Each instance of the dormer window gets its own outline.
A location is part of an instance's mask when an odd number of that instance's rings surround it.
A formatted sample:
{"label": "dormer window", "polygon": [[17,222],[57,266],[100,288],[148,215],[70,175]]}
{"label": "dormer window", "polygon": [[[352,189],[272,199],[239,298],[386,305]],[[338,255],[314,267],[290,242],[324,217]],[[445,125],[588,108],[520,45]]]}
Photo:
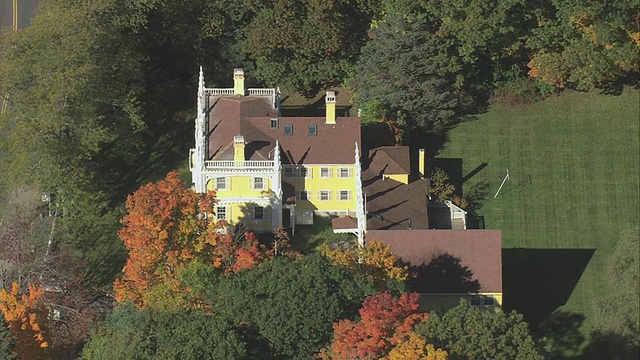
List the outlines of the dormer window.
{"label": "dormer window", "polygon": [[310,136],[314,136],[317,135],[317,125],[309,125],[308,129],[308,133]]}
{"label": "dormer window", "polygon": [[271,118],[270,121],[270,128],[273,129],[277,129],[278,127],[278,118]]}
{"label": "dormer window", "polygon": [[293,125],[291,124],[288,124],[284,125],[284,134],[287,135],[292,135],[293,133]]}

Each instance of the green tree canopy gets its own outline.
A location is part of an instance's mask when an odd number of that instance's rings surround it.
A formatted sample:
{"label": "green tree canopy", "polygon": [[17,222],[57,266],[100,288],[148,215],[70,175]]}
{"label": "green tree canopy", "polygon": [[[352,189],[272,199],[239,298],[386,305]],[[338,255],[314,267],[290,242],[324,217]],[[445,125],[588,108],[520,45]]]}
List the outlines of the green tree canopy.
{"label": "green tree canopy", "polygon": [[341,83],[350,72],[358,56],[360,48],[364,43],[371,18],[376,9],[374,1],[330,0],[325,1],[305,0],[281,0],[259,1],[248,0],[255,15],[246,29],[247,39],[246,51],[256,60],[257,77],[270,84],[285,86],[291,89],[315,94],[319,87]]}
{"label": "green tree canopy", "polygon": [[459,107],[458,95],[453,85],[453,74],[449,72],[449,60],[441,51],[443,43],[433,32],[433,24],[424,16],[391,14],[371,30],[372,40],[365,45],[356,67],[357,76],[353,78],[351,84],[357,92],[356,101],[362,109],[375,109],[373,113],[362,113],[364,122],[376,121],[383,117],[391,117],[399,120],[410,128],[418,128],[429,131],[444,131],[456,120],[456,112]]}
{"label": "green tree canopy", "polygon": [[446,349],[449,355],[449,359],[458,360],[481,360],[485,359],[506,360],[544,360],[544,351],[540,342],[531,335],[527,323],[523,321],[522,316],[514,312],[507,314],[500,312],[494,312],[470,306],[464,299],[458,306],[443,314],[431,313],[427,322],[417,326],[416,332],[425,338],[427,342],[438,348]]}
{"label": "green tree canopy", "polygon": [[147,310],[138,310],[131,304],[120,307],[108,317],[103,328],[93,335],[83,350],[82,359],[191,359],[195,360],[206,359],[245,359],[247,344],[243,342],[237,332],[231,328],[229,324],[218,317],[197,312],[182,312],[176,313],[154,312]]}
{"label": "green tree canopy", "polygon": [[533,54],[529,63],[530,75],[550,84],[584,90],[604,86],[637,72],[640,66],[640,27],[637,20],[640,4],[639,0],[623,1],[602,1],[580,0],[573,1],[551,0],[546,7],[540,7],[537,12],[537,26],[531,30],[531,35],[527,41],[527,47],[531,49]]}
{"label": "green tree canopy", "polygon": [[353,274],[341,267],[333,266],[329,260],[318,254],[311,254],[295,260],[280,257],[238,274],[225,276],[208,288],[205,292],[214,312],[233,320],[237,324],[246,324],[257,329],[260,335],[268,341],[278,355],[290,359],[307,359],[331,342],[332,324],[339,319],[354,318],[364,297],[376,293],[373,284],[362,276]]}
{"label": "green tree canopy", "polygon": [[0,358],[8,360],[11,360],[15,358],[13,351],[14,344],[15,342],[12,334],[3,317],[0,316]]}

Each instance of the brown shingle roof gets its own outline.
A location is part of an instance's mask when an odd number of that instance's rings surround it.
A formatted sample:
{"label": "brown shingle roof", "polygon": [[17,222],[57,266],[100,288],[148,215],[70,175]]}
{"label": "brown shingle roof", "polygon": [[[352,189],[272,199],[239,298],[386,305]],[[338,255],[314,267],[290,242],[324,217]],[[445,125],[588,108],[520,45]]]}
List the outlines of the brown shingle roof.
{"label": "brown shingle roof", "polygon": [[[349,117],[338,117],[335,124],[325,124],[325,117],[279,117],[278,128],[270,128],[270,120],[277,117],[277,111],[272,108],[267,98],[249,97],[226,97],[220,98],[210,97],[211,107],[209,125],[210,132],[209,143],[209,158],[219,160],[233,160],[233,136],[244,135],[246,144],[245,151],[246,159],[253,160],[269,159],[273,157],[272,151],[277,139],[282,149],[282,163],[309,164],[354,164],[354,155],[355,143],[361,143],[359,118]],[[293,125],[293,135],[284,135],[284,125]],[[317,135],[309,135],[309,125],[316,125]]]}
{"label": "brown shingle roof", "polygon": [[415,180],[407,185],[391,179],[384,179],[377,173],[369,169],[362,172],[364,192],[366,196],[367,220],[367,229],[380,230],[404,230],[409,228],[409,219],[411,219],[411,229],[428,229],[429,223],[427,212],[427,199],[428,183],[426,179]]}
{"label": "brown shingle roof", "polygon": [[332,228],[335,230],[348,230],[357,229],[358,227],[356,218],[349,216],[342,216],[344,217],[340,217],[332,219]]}
{"label": "brown shingle roof", "polygon": [[369,151],[369,157],[370,161],[368,169],[375,173],[382,174],[380,173],[389,174],[410,174],[411,170],[410,165],[410,160],[409,147],[403,146],[384,146],[373,149]]}
{"label": "brown shingle roof", "polygon": [[486,292],[502,292],[502,264],[501,231],[497,230],[427,230],[377,231],[367,231],[366,241],[378,241],[390,246],[393,253],[411,266],[412,274],[417,277],[414,281],[414,289],[419,292],[434,293],[463,293]]}

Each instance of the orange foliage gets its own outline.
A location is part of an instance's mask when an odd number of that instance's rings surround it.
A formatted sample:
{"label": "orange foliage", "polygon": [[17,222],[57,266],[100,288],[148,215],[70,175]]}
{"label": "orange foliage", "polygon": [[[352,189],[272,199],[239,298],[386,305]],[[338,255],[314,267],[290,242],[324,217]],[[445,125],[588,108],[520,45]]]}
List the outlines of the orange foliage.
{"label": "orange foliage", "polygon": [[375,241],[368,243],[365,247],[342,250],[334,250],[325,245],[320,249],[323,254],[332,260],[334,264],[343,266],[353,271],[361,272],[374,282],[379,291],[385,289],[387,280],[392,279],[404,281],[408,278],[408,267],[400,262],[391,251],[389,246]]}
{"label": "orange foliage", "polygon": [[21,293],[18,283],[13,281],[11,290],[0,289],[0,310],[13,332],[18,335],[19,331],[33,333],[33,338],[41,349],[49,346],[47,341],[45,341],[45,335],[38,321],[38,312],[43,294],[43,289],[30,285],[26,294]]}
{"label": "orange foliage", "polygon": [[[245,241],[235,241],[229,236],[220,234],[220,224],[212,220],[213,206],[216,201],[214,191],[202,196],[185,187],[177,172],[173,171],[163,180],[145,185],[127,198],[126,207],[128,211],[121,221],[123,226],[118,235],[130,253],[121,278],[116,280],[114,287],[116,300],[120,302],[130,300],[140,307],[148,306],[148,299],[152,298],[159,299],[159,294],[173,291],[182,295],[175,297],[174,305],[163,304],[171,308],[189,296],[183,296],[188,290],[181,287],[177,272],[190,261],[201,261],[227,272],[236,272],[253,266],[264,258],[265,252],[252,235],[247,235]],[[148,291],[155,293],[149,297]]]}
{"label": "orange foliage", "polygon": [[[359,310],[360,320],[356,322],[349,320],[341,320],[334,324],[334,339],[328,352],[331,359],[381,359],[396,347],[406,342],[417,323],[427,321],[428,315],[419,309],[418,301],[419,295],[415,293],[410,294],[404,293],[397,299],[387,292],[383,292],[371,297],[366,298],[363,303],[363,307]],[[405,348],[409,349],[414,345],[408,344]]]}

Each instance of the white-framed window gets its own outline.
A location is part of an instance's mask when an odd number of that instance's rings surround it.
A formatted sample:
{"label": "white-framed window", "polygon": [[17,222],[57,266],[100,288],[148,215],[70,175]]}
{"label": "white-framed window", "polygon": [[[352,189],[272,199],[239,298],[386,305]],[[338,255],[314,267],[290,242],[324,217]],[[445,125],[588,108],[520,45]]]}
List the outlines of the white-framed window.
{"label": "white-framed window", "polygon": [[475,306],[494,306],[496,302],[493,296],[479,295],[472,295],[470,298],[470,305]]}
{"label": "white-framed window", "polygon": [[216,188],[219,190],[227,190],[227,179],[224,177],[218,177],[220,178],[216,178]]}
{"label": "white-framed window", "polygon": [[287,178],[311,178],[312,176],[312,169],[302,166],[298,166],[300,167],[285,167],[284,170],[284,177]]}
{"label": "white-framed window", "polygon": [[277,129],[279,124],[278,118],[271,118],[270,121],[270,128],[273,129]]}
{"label": "white-framed window", "polygon": [[217,206],[216,209],[216,219],[219,220],[227,220],[227,207],[225,206]]}
{"label": "white-framed window", "polygon": [[312,193],[308,190],[300,190],[298,193],[298,200],[303,201],[307,200],[311,200]]}
{"label": "white-framed window", "polygon": [[349,190],[338,190],[339,200],[344,201],[352,200],[351,199],[351,191]]}
{"label": "white-framed window", "polygon": [[320,177],[323,178],[331,178],[332,176],[332,169],[329,167],[321,167],[320,170]]}
{"label": "white-framed window", "polygon": [[309,125],[308,129],[308,133],[310,136],[314,136],[317,135],[317,125]]}
{"label": "white-framed window", "polygon": [[253,219],[257,221],[260,221],[265,220],[265,208],[260,206],[255,206],[253,209]]}
{"label": "white-framed window", "polygon": [[284,134],[287,135],[293,135],[293,125],[291,124],[285,124],[284,127]]}
{"label": "white-framed window", "polygon": [[263,190],[264,188],[264,179],[260,177],[257,177],[253,179],[253,189],[256,190]]}
{"label": "white-framed window", "polygon": [[339,170],[339,177],[342,178],[349,178],[352,176],[351,173],[351,168],[347,167],[341,167]]}
{"label": "white-framed window", "polygon": [[319,190],[318,193],[318,199],[321,201],[327,201],[331,200],[331,191],[327,190]]}

